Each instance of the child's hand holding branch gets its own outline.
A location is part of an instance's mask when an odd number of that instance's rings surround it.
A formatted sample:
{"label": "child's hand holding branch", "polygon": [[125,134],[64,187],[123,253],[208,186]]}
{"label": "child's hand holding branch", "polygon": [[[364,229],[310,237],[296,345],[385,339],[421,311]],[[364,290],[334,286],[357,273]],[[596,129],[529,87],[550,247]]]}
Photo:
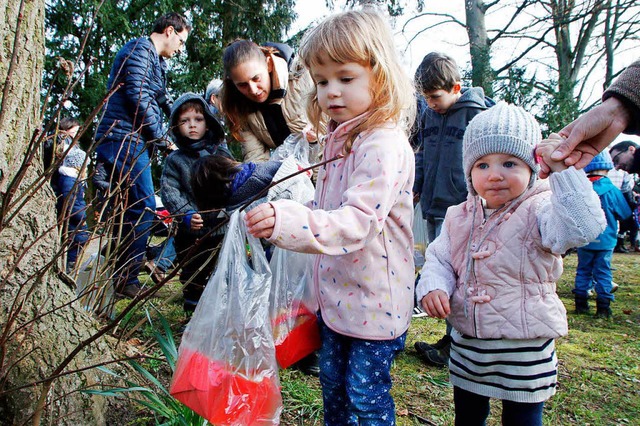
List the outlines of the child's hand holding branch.
{"label": "child's hand holding branch", "polygon": [[275,211],[270,203],[263,203],[248,212],[245,217],[245,222],[249,233],[256,238],[270,238],[273,232],[275,223]]}

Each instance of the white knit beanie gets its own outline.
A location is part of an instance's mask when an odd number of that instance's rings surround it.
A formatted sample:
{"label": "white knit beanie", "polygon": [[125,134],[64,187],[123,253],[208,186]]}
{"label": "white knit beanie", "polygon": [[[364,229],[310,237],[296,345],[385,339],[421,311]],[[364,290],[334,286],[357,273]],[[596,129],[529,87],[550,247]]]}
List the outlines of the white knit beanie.
{"label": "white knit beanie", "polygon": [[471,170],[475,162],[480,158],[489,154],[500,153],[512,155],[524,161],[532,169],[532,175],[529,187],[535,182],[539,171],[539,167],[535,160],[535,147],[542,139],[539,125],[534,117],[522,108],[503,102],[498,102],[496,105],[479,114],[471,120],[466,129],[463,139],[463,164],[468,191],[473,195],[477,195],[471,183]]}

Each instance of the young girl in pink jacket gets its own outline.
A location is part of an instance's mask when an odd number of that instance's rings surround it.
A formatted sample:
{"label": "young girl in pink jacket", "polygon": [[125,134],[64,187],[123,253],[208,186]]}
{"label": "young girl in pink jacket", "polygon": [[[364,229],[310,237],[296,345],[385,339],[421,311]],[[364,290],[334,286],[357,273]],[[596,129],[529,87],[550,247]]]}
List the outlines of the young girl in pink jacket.
{"label": "young girl in pink jacket", "polygon": [[300,48],[301,58],[310,71],[315,84],[307,110],[317,128],[323,113],[330,117],[324,151],[324,159],[340,158],[319,169],[315,199],[307,206],[288,201],[278,201],[260,205],[245,215],[248,229],[254,236],[267,238],[276,245],[290,250],[315,254],[313,283],[320,307],[319,320],[321,329],[320,374],[324,403],[325,425],[364,424],[395,425],[394,403],[390,394],[391,382],[390,367],[395,354],[403,349],[412,311],[414,271],[412,225],[413,212],[412,187],[414,180],[414,156],[408,141],[406,124],[412,123],[415,105],[414,91],[410,80],[400,67],[389,26],[377,12],[362,10],[333,15],[305,35]]}
{"label": "young girl in pink jacket", "polygon": [[548,159],[558,141],[547,140],[537,149],[553,172],[548,181],[537,181],[538,167],[533,149],[541,142],[540,129],[534,117],[521,108],[502,102],[476,116],[469,124],[463,137],[463,164],[469,192],[468,200],[447,210],[441,234],[426,250],[426,259],[416,293],[428,315],[449,320],[453,326],[449,365],[451,383],[454,387],[455,425],[484,425],[489,412],[489,398],[502,399],[502,425],[542,425],[543,402],[555,393],[557,378],[557,361],[553,339],[567,334],[566,311],[556,292],[556,282],[562,273],[562,254],[569,248],[587,244],[601,233],[606,224],[599,200],[584,172]]}

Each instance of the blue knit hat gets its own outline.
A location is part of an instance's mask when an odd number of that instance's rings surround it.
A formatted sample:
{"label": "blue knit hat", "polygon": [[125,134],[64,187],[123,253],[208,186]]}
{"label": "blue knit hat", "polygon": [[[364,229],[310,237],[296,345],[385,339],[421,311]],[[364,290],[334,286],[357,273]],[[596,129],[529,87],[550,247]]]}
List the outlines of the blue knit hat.
{"label": "blue knit hat", "polygon": [[583,168],[586,173],[597,170],[610,170],[614,168],[614,165],[611,156],[607,150],[603,150],[602,152],[595,156],[592,160],[588,165]]}

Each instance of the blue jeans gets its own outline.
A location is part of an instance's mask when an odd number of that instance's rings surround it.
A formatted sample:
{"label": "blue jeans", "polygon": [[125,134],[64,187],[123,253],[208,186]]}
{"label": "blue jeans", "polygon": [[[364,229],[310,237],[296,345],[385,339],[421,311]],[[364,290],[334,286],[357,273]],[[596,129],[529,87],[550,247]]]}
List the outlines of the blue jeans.
{"label": "blue jeans", "polygon": [[[467,391],[454,386],[455,422],[455,426],[484,426],[490,411],[490,398]],[[502,400],[503,405],[502,416],[502,426],[542,426],[542,417],[544,402],[534,403],[522,403],[505,400]]]}
{"label": "blue jeans", "polygon": [[114,223],[113,229],[114,253],[116,258],[115,267],[116,290],[120,290],[127,285],[139,285],[138,277],[145,253],[155,209],[155,202],[150,160],[148,151],[144,142],[136,142],[137,136],[131,138],[121,142],[102,142],[96,149],[97,161],[102,161],[110,174],[111,187],[116,188],[119,184],[121,189],[115,192],[116,199],[110,200],[112,207],[111,215]]}
{"label": "blue jeans", "polygon": [[612,280],[611,261],[614,250],[594,250],[579,248],[577,249],[578,263],[576,271],[574,294],[578,297],[586,299],[588,297],[587,292],[592,287],[592,282],[595,283],[595,290],[597,294],[597,300],[610,302],[614,300],[614,296],[611,292],[612,286]]}
{"label": "blue jeans", "polygon": [[395,355],[404,348],[406,333],[393,340],[364,340],[346,336],[329,329],[318,314],[322,344],[319,354],[320,377],[324,404],[324,425],[333,426],[345,425],[364,426],[395,425],[395,405],[390,392],[392,384],[390,369]]}
{"label": "blue jeans", "polygon": [[85,184],[72,177],[59,174],[56,189],[58,196],[56,206],[58,217],[62,222],[61,225],[65,225],[64,232],[63,244],[68,244],[66,267],[68,274],[76,263],[80,253],[86,244],[89,238],[89,234],[86,222],[86,214],[87,206],[84,197],[84,193]]}
{"label": "blue jeans", "polygon": [[427,216],[425,219],[426,222],[427,232],[429,243],[433,242],[439,235],[445,218],[441,217]]}
{"label": "blue jeans", "polygon": [[159,249],[154,261],[156,265],[162,272],[166,272],[170,270],[174,267],[174,262],[176,258],[176,253],[173,236],[169,236],[164,241]]}

